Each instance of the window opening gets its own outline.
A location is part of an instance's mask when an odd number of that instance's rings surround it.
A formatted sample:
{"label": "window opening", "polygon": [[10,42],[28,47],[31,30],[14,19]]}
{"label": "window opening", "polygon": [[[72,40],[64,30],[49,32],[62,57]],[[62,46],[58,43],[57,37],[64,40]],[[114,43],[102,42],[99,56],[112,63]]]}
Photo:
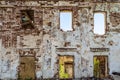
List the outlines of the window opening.
{"label": "window opening", "polygon": [[95,13],[94,16],[94,33],[100,35],[104,35],[105,33],[105,22],[106,24],[105,19],[105,14],[103,13]]}
{"label": "window opening", "polygon": [[73,30],[72,27],[72,12],[67,11],[69,12],[67,12],[63,11],[65,12],[60,12],[60,29],[62,29],[64,31],[69,31]]}
{"label": "window opening", "polygon": [[73,78],[74,70],[74,57],[72,56],[60,56],[59,59],[59,78],[63,79],[66,78]]}
{"label": "window opening", "polygon": [[34,27],[34,23],[33,25],[34,21],[34,11],[32,10],[21,10],[21,18],[22,28],[27,29],[33,29]]}

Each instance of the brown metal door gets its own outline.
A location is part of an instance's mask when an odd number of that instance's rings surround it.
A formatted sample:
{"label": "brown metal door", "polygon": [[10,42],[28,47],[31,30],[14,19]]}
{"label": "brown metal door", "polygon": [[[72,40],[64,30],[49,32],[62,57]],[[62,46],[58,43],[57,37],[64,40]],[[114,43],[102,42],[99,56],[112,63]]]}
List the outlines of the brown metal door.
{"label": "brown metal door", "polygon": [[20,67],[19,78],[23,80],[25,79],[34,80],[35,78],[35,61],[34,57],[20,57]]}

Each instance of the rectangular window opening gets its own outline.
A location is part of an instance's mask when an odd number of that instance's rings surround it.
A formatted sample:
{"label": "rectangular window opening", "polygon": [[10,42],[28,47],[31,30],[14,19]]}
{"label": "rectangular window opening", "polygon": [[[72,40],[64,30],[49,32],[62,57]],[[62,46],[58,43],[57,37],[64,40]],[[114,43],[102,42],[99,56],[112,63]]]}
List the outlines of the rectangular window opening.
{"label": "rectangular window opening", "polygon": [[62,79],[69,78],[73,78],[74,76],[74,56],[59,56],[59,78]]}
{"label": "rectangular window opening", "polygon": [[98,78],[104,78],[108,76],[108,56],[94,56],[94,76]]}
{"label": "rectangular window opening", "polygon": [[21,10],[21,22],[22,28],[27,29],[33,29],[34,27],[34,23],[33,25],[34,21],[34,11],[32,10]]}
{"label": "rectangular window opening", "polygon": [[67,11],[66,13],[66,11],[62,11],[61,13],[60,11],[60,29],[62,29],[64,31],[69,31],[73,30],[72,27],[72,12],[71,11]]}
{"label": "rectangular window opening", "polygon": [[105,13],[99,12],[95,13],[94,14],[94,33],[98,35],[104,35],[105,33],[106,22],[105,17]]}

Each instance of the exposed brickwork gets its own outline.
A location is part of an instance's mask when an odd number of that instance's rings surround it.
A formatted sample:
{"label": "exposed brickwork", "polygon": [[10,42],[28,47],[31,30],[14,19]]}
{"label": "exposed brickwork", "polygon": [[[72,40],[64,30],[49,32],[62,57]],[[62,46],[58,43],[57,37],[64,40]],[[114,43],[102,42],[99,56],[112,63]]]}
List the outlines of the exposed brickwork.
{"label": "exposed brickwork", "polygon": [[[120,5],[119,0],[44,0],[25,0],[5,0],[7,1],[1,0],[0,3],[0,79],[16,79],[19,77],[20,59],[21,56],[31,56],[35,58],[35,77],[36,79],[47,78],[53,78],[58,79],[59,77],[59,56],[64,55],[69,55],[74,56],[74,78],[91,77],[95,76],[94,75],[94,68],[93,57],[96,55],[104,55],[108,56],[108,78],[110,74],[114,77],[111,72],[120,72],[120,68],[119,70],[120,64],[119,56],[120,48],[120,38],[119,40],[120,32],[119,18],[120,12]],[[94,34],[93,30],[94,28],[94,12],[98,12],[98,11],[107,13],[106,14],[106,33],[102,36]],[[67,31],[67,32],[60,30],[60,11],[64,11],[62,10],[68,10],[72,11],[73,16],[72,17],[73,19],[72,23],[73,31]],[[22,14],[21,10],[33,10],[34,12],[34,22],[29,21],[31,22],[34,27],[35,28],[25,28],[25,30],[22,26],[21,18]],[[92,51],[89,49],[100,49],[100,50]],[[109,50],[104,50],[104,49],[108,49]],[[103,48],[102,53],[101,51]]]}

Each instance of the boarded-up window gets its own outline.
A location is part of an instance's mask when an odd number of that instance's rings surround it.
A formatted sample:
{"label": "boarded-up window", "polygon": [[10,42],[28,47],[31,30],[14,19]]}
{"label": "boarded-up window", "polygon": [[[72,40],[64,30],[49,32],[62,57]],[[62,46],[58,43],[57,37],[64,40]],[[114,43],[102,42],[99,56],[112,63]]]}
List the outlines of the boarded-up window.
{"label": "boarded-up window", "polygon": [[105,33],[105,29],[106,25],[105,27],[106,22],[105,17],[105,13],[97,12],[98,13],[94,13],[94,33],[100,35],[106,34]]}
{"label": "boarded-up window", "polygon": [[33,29],[34,27],[34,23],[33,25],[34,21],[34,11],[32,10],[21,10],[21,22],[22,28],[27,29]]}
{"label": "boarded-up window", "polygon": [[60,29],[62,29],[64,31],[68,31],[73,30],[72,27],[72,12],[66,12],[62,11],[64,12],[60,12]]}
{"label": "boarded-up window", "polygon": [[35,58],[33,57],[29,57],[25,56],[23,57],[24,56],[20,57],[20,67],[19,65],[20,69],[18,78],[21,80],[35,80]]}

